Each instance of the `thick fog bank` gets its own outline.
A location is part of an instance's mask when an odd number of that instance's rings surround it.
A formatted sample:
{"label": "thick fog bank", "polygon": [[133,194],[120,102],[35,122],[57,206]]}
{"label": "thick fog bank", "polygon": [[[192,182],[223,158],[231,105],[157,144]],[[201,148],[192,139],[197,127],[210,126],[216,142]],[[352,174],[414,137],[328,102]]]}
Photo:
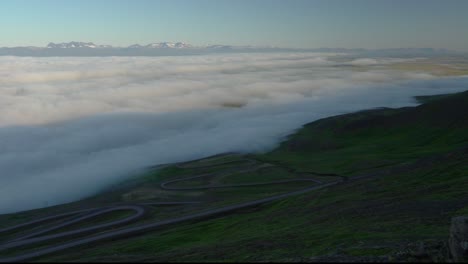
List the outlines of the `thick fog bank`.
{"label": "thick fog bank", "polygon": [[446,93],[467,90],[468,78],[437,78],[423,73],[406,73],[388,70],[384,65],[404,59],[361,58],[347,62],[333,62],[334,54],[304,53],[240,54],[175,57],[133,58],[110,57],[102,58],[28,58],[0,57],[0,197],[0,213],[8,213],[68,202],[87,197],[118,181],[136,175],[143,169],[149,166],[198,158],[223,152],[260,152],[272,149],[286,136],[304,124],[323,117],[376,107],[398,107],[417,104],[411,96]]}

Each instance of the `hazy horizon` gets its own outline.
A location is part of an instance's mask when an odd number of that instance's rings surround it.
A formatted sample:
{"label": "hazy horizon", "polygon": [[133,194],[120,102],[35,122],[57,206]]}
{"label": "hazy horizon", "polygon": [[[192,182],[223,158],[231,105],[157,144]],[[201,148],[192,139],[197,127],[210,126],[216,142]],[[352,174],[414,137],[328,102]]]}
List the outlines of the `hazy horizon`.
{"label": "hazy horizon", "polygon": [[51,41],[39,46],[30,45],[8,46],[0,46],[0,48],[25,48],[29,47],[42,48],[46,48],[50,44],[63,44],[75,42],[82,43],[91,43],[97,45],[107,46],[108,44],[112,48],[127,48],[133,45],[138,44],[143,46],[143,47],[149,44],[160,43],[181,43],[188,44],[192,46],[191,48],[205,48],[218,45],[223,46],[238,47],[240,48],[245,47],[249,47],[261,49],[274,49],[305,51],[314,51],[322,49],[334,49],[357,50],[361,49],[371,51],[387,50],[406,49],[431,49],[435,51],[442,50],[457,52],[467,53],[468,49],[466,50],[459,50],[443,48],[436,48],[425,46],[407,46],[376,48],[352,47],[336,46],[332,47],[326,46],[301,48],[297,47],[285,46],[270,46],[266,44],[262,45],[232,45],[228,43],[212,43],[204,45],[192,45],[191,43],[179,41],[166,41],[162,40],[145,43],[132,42],[132,44],[130,45],[119,46],[112,43],[100,43],[92,41],[82,40],[71,40],[67,41],[57,41],[55,42]]}

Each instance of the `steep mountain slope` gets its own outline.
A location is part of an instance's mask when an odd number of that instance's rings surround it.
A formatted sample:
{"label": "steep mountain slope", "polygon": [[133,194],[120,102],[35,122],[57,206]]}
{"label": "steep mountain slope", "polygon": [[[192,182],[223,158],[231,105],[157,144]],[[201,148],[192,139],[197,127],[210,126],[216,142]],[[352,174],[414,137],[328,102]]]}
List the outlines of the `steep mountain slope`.
{"label": "steep mountain slope", "polygon": [[[322,181],[342,176],[348,180],[333,186],[206,220],[179,224],[138,236],[111,242],[105,242],[59,253],[38,259],[40,261],[273,261],[443,261],[447,259],[446,243],[450,221],[453,216],[468,213],[468,92],[448,96],[425,98],[427,103],[416,107],[396,109],[377,109],[327,118],[308,124],[286,140],[274,152],[258,155],[216,157],[186,164],[210,164],[216,159],[224,161],[226,165],[201,169],[205,173],[215,173],[224,169],[240,170],[233,165],[247,158],[278,166],[263,173],[257,172],[240,173],[220,178],[186,181],[181,187],[191,187],[216,183],[233,183],[290,178],[312,172],[318,173]],[[151,172],[142,179],[105,194],[76,203],[44,210],[59,212],[76,208],[119,201],[123,199],[181,198],[194,197],[208,203],[209,208],[255,198],[259,195],[270,195],[304,187],[304,183],[289,186],[242,188],[171,193],[158,191],[152,187],[163,181],[200,173],[200,169],[178,165]],[[188,213],[195,208],[178,210],[163,210],[152,212],[147,221]],[[4,225],[36,216],[43,210],[13,215],[0,221]]]}
{"label": "steep mountain slope", "polygon": [[263,157],[267,160],[281,162],[299,168],[343,174],[350,176],[368,170],[390,166],[404,162],[410,162],[428,155],[452,150],[458,147],[468,144],[468,92],[449,96],[413,108],[368,110],[355,113],[327,118],[309,124],[292,136],[277,149]]}

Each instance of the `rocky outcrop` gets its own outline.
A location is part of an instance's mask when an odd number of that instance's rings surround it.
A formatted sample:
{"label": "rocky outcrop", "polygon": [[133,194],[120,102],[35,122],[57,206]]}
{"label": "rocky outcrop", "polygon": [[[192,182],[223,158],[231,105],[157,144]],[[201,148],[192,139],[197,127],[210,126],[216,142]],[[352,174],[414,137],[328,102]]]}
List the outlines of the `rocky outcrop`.
{"label": "rocky outcrop", "polygon": [[452,259],[455,262],[468,262],[468,216],[459,216],[452,219],[450,231],[449,246]]}

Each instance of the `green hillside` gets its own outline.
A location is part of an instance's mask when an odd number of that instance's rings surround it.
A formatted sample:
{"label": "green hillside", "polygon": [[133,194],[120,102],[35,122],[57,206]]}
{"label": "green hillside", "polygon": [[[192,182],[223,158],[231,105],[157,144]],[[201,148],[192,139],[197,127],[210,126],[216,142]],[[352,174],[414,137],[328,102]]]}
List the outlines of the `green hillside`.
{"label": "green hillside", "polygon": [[[292,197],[200,221],[189,221],[125,239],[104,242],[72,249],[36,259],[36,261],[166,261],[184,262],[207,261],[239,262],[266,261],[443,261],[447,258],[446,244],[451,217],[468,213],[468,91],[454,95],[418,98],[426,103],[419,106],[396,109],[382,108],[326,118],[306,125],[288,138],[273,152],[255,155],[227,155],[205,160],[194,161],[186,166],[169,166],[159,170],[152,170],[139,179],[94,197],[75,203],[0,217],[0,227],[23,222],[39,216],[92,206],[123,202],[190,199],[201,201],[199,205],[153,209],[143,222],[150,222],[217,207],[262,198],[303,188],[314,183],[296,182],[273,185],[237,188],[205,189],[187,192],[159,190],[158,186],[163,181],[201,173],[230,172],[219,178],[215,175],[173,184],[180,187],[189,187],[222,184],[241,184],[296,179],[310,177],[324,183],[344,179],[338,184]],[[265,167],[257,170],[242,171],[246,159],[252,160]],[[6,257],[32,248],[3,252]],[[122,217],[114,214],[108,218]]]}
{"label": "green hillside", "polygon": [[298,168],[351,175],[365,171],[413,161],[428,155],[449,151],[468,143],[468,93],[448,96],[442,99],[433,101],[415,108],[369,110],[351,114],[327,118],[309,124],[297,133],[293,135],[276,150],[262,157],[271,160],[275,160]]}

